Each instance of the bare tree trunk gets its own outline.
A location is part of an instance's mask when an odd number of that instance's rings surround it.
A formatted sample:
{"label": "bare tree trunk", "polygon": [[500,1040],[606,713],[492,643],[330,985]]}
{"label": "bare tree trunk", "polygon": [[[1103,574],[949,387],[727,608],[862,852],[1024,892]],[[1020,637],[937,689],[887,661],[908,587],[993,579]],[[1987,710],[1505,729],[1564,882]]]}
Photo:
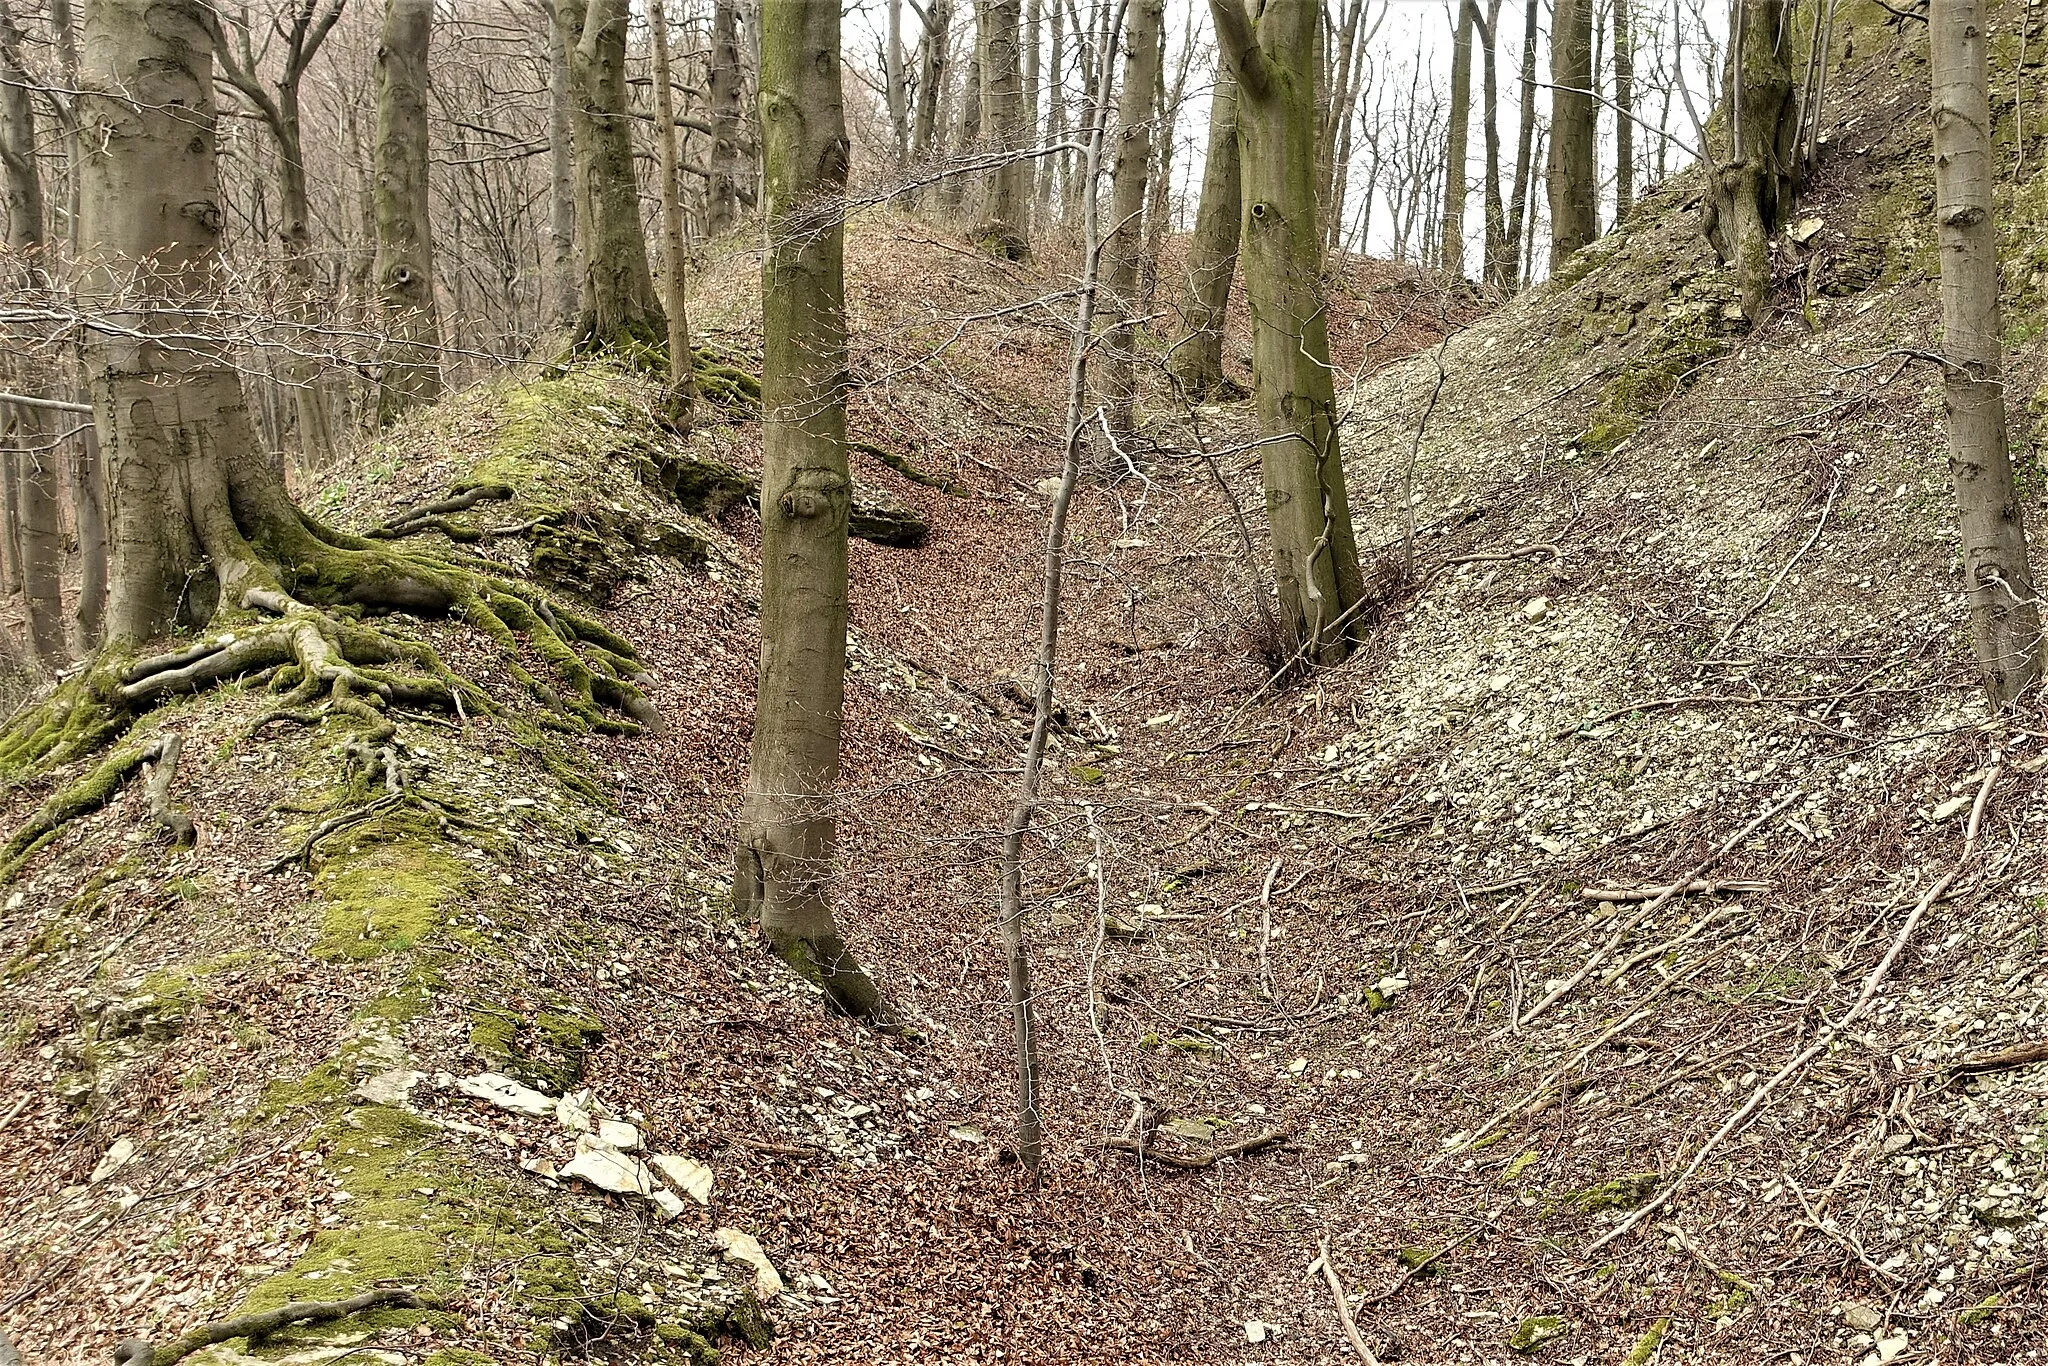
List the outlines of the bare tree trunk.
{"label": "bare tree trunk", "polygon": [[910,145],[909,106],[904,57],[902,0],[888,0],[885,45],[885,99],[895,153],[897,174],[901,174],[908,162]]}
{"label": "bare tree trunk", "polygon": [[1525,218],[1528,214],[1532,190],[1533,150],[1536,134],[1536,54],[1538,42],[1540,9],[1539,0],[1526,0],[1524,35],[1521,59],[1521,96],[1515,171],[1505,234],[1507,247],[1507,268],[1503,278],[1504,288],[1517,288],[1527,278],[1520,268]]}
{"label": "bare tree trunk", "polygon": [[549,239],[552,254],[553,324],[565,333],[573,328],[581,311],[580,268],[576,240],[577,200],[572,125],[572,79],[569,70],[565,35],[569,27],[558,11],[564,0],[547,0],[552,18],[549,26],[550,80],[549,156],[550,160]]}
{"label": "bare tree trunk", "polygon": [[[1023,24],[1021,121],[1023,132],[1021,146],[1034,148],[1040,145],[1041,69],[1044,28],[1043,10],[1046,0],[1027,0]],[[1023,204],[1021,210],[1027,240],[1037,227],[1038,182],[1047,158],[1032,159],[1022,173]],[[1050,0],[1056,7],[1059,0]]]}
{"label": "bare tree trunk", "polygon": [[427,94],[433,0],[389,0],[377,57],[378,97],[375,190],[376,259],[374,269],[389,346],[380,382],[379,419],[387,423],[407,408],[436,397],[442,389],[431,236]]}
{"label": "bare tree trunk", "polygon": [[577,347],[594,350],[653,348],[665,343],[668,322],[652,281],[632,150],[626,82],[628,0],[558,0],[565,23],[564,41],[576,36],[568,51],[573,93],[572,130],[577,162],[579,236],[583,261],[582,306],[577,331]]}
{"label": "bare tree trunk", "polygon": [[1993,215],[1993,125],[1989,97],[1986,15],[1981,0],[1932,0],[1929,17],[1937,222],[1941,262],[1945,395],[1950,470],[1960,517],[1965,593],[1971,608],[1971,642],[1986,696],[1999,709],[2032,687],[2042,675],[2041,622],[2018,497],[2013,484],[2003,391],[1998,234]]}
{"label": "bare tree trunk", "polygon": [[1240,0],[1210,0],[1220,47],[1233,68],[1239,91],[1238,120],[1243,187],[1242,255],[1254,328],[1254,362],[1262,467],[1281,620],[1289,638],[1277,643],[1286,662],[1335,663],[1348,653],[1360,629],[1363,585],[1341,463],[1321,278],[1323,238],[1317,226],[1315,101],[1317,6],[1312,0],[1267,0],[1255,29]]}
{"label": "bare tree trunk", "polygon": [[1130,0],[1125,19],[1125,66],[1117,115],[1117,156],[1113,175],[1111,217],[1105,237],[1103,284],[1115,316],[1104,343],[1098,392],[1111,431],[1121,438],[1133,430],[1134,391],[1135,301],[1142,248],[1142,222],[1150,164],[1153,103],[1161,68],[1165,0]]}
{"label": "bare tree trunk", "polygon": [[942,94],[948,75],[949,44],[952,12],[950,0],[931,0],[926,12],[927,22],[921,48],[922,52],[913,133],[913,156],[920,165],[928,164],[936,152],[936,141],[940,128],[939,112]]}
{"label": "bare tree trunk", "polygon": [[747,175],[740,148],[745,133],[741,104],[742,74],[739,48],[738,17],[734,0],[714,0],[711,55],[708,76],[708,114],[713,127],[706,206],[706,233],[715,236],[727,230],[738,217],[741,179]]}
{"label": "bare tree trunk", "polygon": [[1170,89],[1164,81],[1165,64],[1162,60],[1160,81],[1155,88],[1155,128],[1145,221],[1145,242],[1141,259],[1138,292],[1140,313],[1150,313],[1155,302],[1163,242],[1172,214],[1173,165],[1177,139],[1177,130],[1193,53],[1193,36],[1190,32],[1181,54]]}
{"label": "bare tree trunk", "polygon": [[[1065,5],[1062,0],[1049,0],[1049,41],[1046,70],[1046,123],[1048,144],[1057,146],[1066,140],[1067,130],[1064,91],[1064,27]],[[1039,160],[1034,191],[1036,216],[1041,223],[1050,223],[1054,204],[1059,202],[1056,183],[1061,168],[1070,164],[1069,154],[1061,149]]]}
{"label": "bare tree trunk", "polygon": [[1635,110],[1632,36],[1629,12],[1630,0],[1612,0],[1612,18],[1615,120],[1617,222],[1628,214],[1634,203],[1634,124]]}
{"label": "bare tree trunk", "polygon": [[1002,158],[988,176],[985,212],[974,233],[985,248],[1012,260],[1028,255],[1030,181],[1035,164],[1019,154],[1030,145],[1029,122],[1023,99],[1024,79],[1021,55],[1021,0],[979,0],[977,34],[980,77],[981,133],[988,150]]}
{"label": "bare tree trunk", "polygon": [[[960,162],[973,153],[981,139],[981,64],[979,40],[970,55],[961,97],[950,135],[951,161]],[[942,183],[940,200],[945,209],[957,213],[963,209],[970,188],[979,178],[956,171]]]}
{"label": "bare tree trunk", "polygon": [[735,908],[756,917],[766,944],[849,1014],[874,1021],[884,1012],[880,995],[839,934],[828,893],[836,871],[833,793],[839,776],[847,628],[847,534],[851,488],[845,448],[846,329],[843,272],[843,216],[848,154],[840,70],[839,0],[776,0],[764,7],[761,75],[768,245],[763,280],[762,644],[748,789],[736,856]]}
{"label": "bare tree trunk", "polygon": [[657,139],[660,151],[661,179],[660,193],[663,227],[665,306],[670,381],[667,407],[670,420],[686,434],[694,422],[697,393],[687,317],[686,254],[680,193],[681,172],[674,104],[669,33],[663,0],[649,0],[649,21],[652,31],[655,66]]}
{"label": "bare tree trunk", "polygon": [[1238,149],[1236,84],[1225,64],[1220,62],[1211,101],[1204,179],[1194,229],[1189,246],[1181,308],[1184,330],[1170,362],[1173,377],[1189,401],[1200,402],[1229,393],[1222,360],[1227,307],[1237,261],[1242,199]]}
{"label": "bare tree trunk", "polygon": [[1514,252],[1507,232],[1500,183],[1500,142],[1498,120],[1497,61],[1496,49],[1502,0],[1491,0],[1479,33],[1484,45],[1482,51],[1482,111],[1485,166],[1483,196],[1484,230],[1483,280],[1494,290],[1505,290],[1513,273],[1510,259]]}
{"label": "bare tree trunk", "polygon": [[[45,669],[57,670],[69,661],[62,605],[63,542],[54,431],[47,409],[7,403],[0,411],[0,439],[8,465],[8,540],[15,556],[35,655]],[[30,302],[48,291],[45,197],[39,166],[36,119],[31,83],[8,0],[0,0],[0,173],[4,173],[8,246],[23,275],[15,283]],[[13,385],[33,398],[54,387],[55,372],[47,359],[25,345],[9,360]]]}
{"label": "bare tree trunk", "polygon": [[1460,0],[1455,30],[1451,79],[1448,135],[1444,177],[1440,263],[1447,276],[1464,277],[1464,206],[1469,193],[1469,136],[1472,52],[1476,0]]}
{"label": "bare tree trunk", "polygon": [[1596,104],[1592,96],[1591,27],[1593,0],[1556,0],[1552,42],[1552,106],[1548,190],[1551,224],[1550,270],[1555,274],[1569,256],[1598,237],[1598,182],[1595,162]]}
{"label": "bare tree trunk", "polygon": [[[1534,186],[1532,181],[1526,209],[1527,228],[1524,239],[1521,281],[1525,286],[1533,279],[1536,266],[1536,249],[1538,218],[1533,200]],[[1537,129],[1534,140],[1535,153],[1539,155],[1543,152],[1547,136],[1547,129]]]}
{"label": "bare tree trunk", "polygon": [[1770,241],[1782,216],[1790,212],[1796,188],[1798,113],[1784,25],[1783,0],[1733,0],[1734,18],[1723,87],[1731,153],[1711,177],[1702,210],[1702,227],[1723,261],[1734,266],[1743,316],[1753,327],[1763,319],[1771,281]]}

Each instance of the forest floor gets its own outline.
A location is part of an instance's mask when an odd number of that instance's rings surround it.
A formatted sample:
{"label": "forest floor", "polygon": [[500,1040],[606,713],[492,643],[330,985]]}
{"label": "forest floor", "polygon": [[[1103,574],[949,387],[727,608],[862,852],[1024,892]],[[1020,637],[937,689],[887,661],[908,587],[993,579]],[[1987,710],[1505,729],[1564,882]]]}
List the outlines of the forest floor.
{"label": "forest floor", "polygon": [[[575,480],[606,622],[640,646],[667,729],[645,737],[552,737],[521,718],[400,718],[420,789],[471,822],[445,837],[383,824],[280,867],[332,795],[333,735],[256,728],[261,689],[221,691],[154,715],[187,735],[177,789],[203,832],[197,850],[167,851],[142,832],[138,793],[78,822],[20,872],[0,925],[0,1316],[31,1364],[107,1360],[115,1339],[389,1278],[431,1285],[442,1305],[304,1336],[292,1361],[673,1360],[703,1331],[739,1361],[1356,1361],[1333,1289],[1380,1360],[1416,1362],[2023,1362],[2048,1355],[2040,1276],[2048,1267],[2048,855],[2044,717],[1986,725],[1963,642],[1935,386],[1904,362],[1935,325],[1916,170],[1883,121],[1925,107],[1916,67],[1885,57],[1843,69],[1843,108],[1772,321],[1740,335],[1678,180],[1552,286],[1493,311],[1400,268],[1353,262],[1331,297],[1353,507],[1379,570],[1380,610],[1357,657],[1293,687],[1269,688],[1233,504],[1257,506],[1248,405],[1150,412],[1143,445],[1077,497],[1049,798],[1027,861],[1049,1152],[1035,1187],[1007,1152],[1015,1087],[995,907],[996,853],[1026,724],[1016,673],[1034,656],[1048,479],[1057,463],[1070,255],[1051,243],[1027,266],[984,260],[916,218],[871,211],[849,231],[857,436],[955,484],[942,492],[858,452],[855,473],[930,519],[920,549],[856,544],[839,906],[848,935],[917,1037],[885,1038],[832,1016],[731,921],[724,887],[752,704],[757,527],[743,500],[676,512],[620,467],[656,446],[645,379],[608,373],[468,393],[356,456],[313,501],[345,525],[370,525],[478,471]],[[650,1145],[710,1168],[709,1204],[674,1218],[570,1179],[562,1124],[469,1096],[456,1080],[488,1069],[632,1120]],[[711,263],[698,320],[711,346],[743,361],[757,343],[751,256]],[[416,626],[503,698],[503,663],[449,623]],[[693,451],[756,467],[758,424],[741,418],[698,433]],[[2013,393],[2039,393],[2048,369],[2037,327],[2009,352]],[[605,566],[625,525],[701,545]],[[783,1288],[721,1251],[720,1229],[757,1238]],[[1155,1129],[1144,1158],[1118,1145],[1141,1109]],[[756,1297],[776,1329],[771,1345],[744,1346]],[[2024,473],[2038,539],[2039,450]]]}

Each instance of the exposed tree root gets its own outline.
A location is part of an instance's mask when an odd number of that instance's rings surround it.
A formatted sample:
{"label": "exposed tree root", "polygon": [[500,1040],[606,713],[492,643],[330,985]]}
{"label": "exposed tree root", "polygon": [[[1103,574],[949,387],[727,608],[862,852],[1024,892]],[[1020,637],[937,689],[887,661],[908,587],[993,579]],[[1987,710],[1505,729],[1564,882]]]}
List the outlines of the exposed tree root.
{"label": "exposed tree root", "polygon": [[52,795],[0,850],[0,885],[12,881],[24,863],[56,836],[65,824],[103,808],[135,773],[147,765],[155,766],[146,786],[152,815],[178,845],[191,842],[195,832],[190,818],[169,805],[168,789],[176,771],[182,745],[179,735],[167,734],[147,741],[122,746],[78,781]]}
{"label": "exposed tree root", "polygon": [[456,541],[474,541],[481,538],[481,533],[448,521],[449,514],[465,511],[484,501],[509,501],[514,495],[512,488],[502,484],[482,484],[456,488],[448,497],[409,509],[366,533],[370,539],[397,539],[428,530],[440,530]]}
{"label": "exposed tree root", "polygon": [[140,1339],[125,1339],[117,1346],[114,1357],[115,1366],[169,1366],[206,1347],[244,1337],[256,1342],[291,1326],[332,1322],[376,1308],[421,1309],[427,1306],[413,1291],[400,1289],[377,1289],[343,1301],[296,1301],[274,1309],[220,1320],[197,1327],[159,1347]]}

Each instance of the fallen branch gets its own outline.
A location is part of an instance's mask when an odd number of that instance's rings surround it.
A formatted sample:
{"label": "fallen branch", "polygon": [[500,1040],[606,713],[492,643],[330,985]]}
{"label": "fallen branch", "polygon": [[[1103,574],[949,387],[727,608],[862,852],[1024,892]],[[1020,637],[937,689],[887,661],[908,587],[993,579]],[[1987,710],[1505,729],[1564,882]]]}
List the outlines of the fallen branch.
{"label": "fallen branch", "polygon": [[1838,471],[1832,483],[1815,529],[1798,550],[1779,570],[1762,595],[1738,616],[1725,630],[1713,648],[1700,664],[1701,669],[1714,662],[1741,628],[1758,612],[1767,605],[1788,574],[1813,546],[1826,528],[1830,514],[1841,484],[1841,477]]}
{"label": "fallen branch", "polygon": [[1292,1137],[1293,1129],[1284,1127],[1264,1129],[1248,1137],[1213,1149],[1208,1153],[1196,1156],[1176,1153],[1154,1147],[1149,1132],[1140,1138],[1122,1137],[1105,1140],[1098,1145],[1103,1150],[1129,1152],[1143,1160],[1150,1159],[1163,1165],[1183,1170],[1200,1170],[1210,1168],[1223,1159],[1250,1154],[1274,1145]]}
{"label": "fallen branch", "polygon": [[1590,887],[1582,889],[1579,895],[1581,900],[1592,902],[1632,903],[1661,898],[1668,899],[1676,895],[1733,893],[1738,894],[1756,894],[1770,891],[1773,885],[1768,882],[1695,880],[1682,886],[1676,885],[1633,887]]}
{"label": "fallen branch", "polygon": [[176,775],[182,752],[182,738],[174,732],[166,735],[151,747],[154,751],[145,785],[145,792],[151,817],[171,835],[174,843],[181,846],[193,842],[197,836],[191,817],[170,804],[169,788]]}
{"label": "fallen branch", "polygon": [[1947,1064],[1945,1070],[1952,1075],[1979,1075],[1991,1072],[2027,1066],[2048,1060],[2048,1041],[2038,1041],[2008,1048],[1997,1052],[1961,1059]]}
{"label": "fallen branch", "polygon": [[1324,1278],[1330,1289],[1347,1338],[1366,1366],[1380,1366],[1378,1359],[1364,1341],[1359,1331],[1341,1280],[1333,1265],[1326,1237],[1319,1244],[1319,1262]]}
{"label": "fallen branch", "polygon": [[1677,1177],[1660,1189],[1655,1196],[1586,1248],[1587,1255],[1621,1237],[1653,1213],[1667,1206],[1675,1195],[1724,1141],[1746,1124],[1777,1089],[1822,1054],[1869,1008],[1926,912],[1974,858],[1986,804],[2003,767],[1994,765],[1985,775],[1970,816],[1962,852],[1954,865],[1922,894],[1878,964],[1871,970],[1855,1003],[1834,1025],[1822,1031],[1818,1038],[1752,1091],[1750,1097],[1697,1151]]}
{"label": "fallen branch", "polygon": [[444,520],[449,514],[464,511],[483,501],[508,501],[515,495],[509,486],[498,484],[483,484],[460,490],[445,498],[417,506],[395,516],[382,525],[371,529],[365,534],[372,539],[395,539],[409,536],[431,529],[449,529]]}
{"label": "fallen branch", "polygon": [[412,1290],[380,1288],[343,1301],[296,1301],[274,1309],[220,1320],[195,1328],[159,1348],[142,1339],[128,1338],[117,1346],[114,1357],[115,1366],[169,1366],[206,1347],[240,1338],[259,1340],[290,1326],[333,1322],[374,1308],[421,1309],[427,1306]]}

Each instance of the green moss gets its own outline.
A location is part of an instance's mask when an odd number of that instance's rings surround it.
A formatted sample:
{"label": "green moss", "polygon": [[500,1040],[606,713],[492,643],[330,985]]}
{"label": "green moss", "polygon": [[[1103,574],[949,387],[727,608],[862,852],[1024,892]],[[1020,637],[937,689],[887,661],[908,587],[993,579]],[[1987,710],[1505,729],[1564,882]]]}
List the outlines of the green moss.
{"label": "green moss", "polygon": [[1660,1184],[1661,1178],[1657,1172],[1639,1172],[1616,1177],[1590,1188],[1568,1195],[1562,1203],[1589,1212],[1634,1209],[1650,1196]]}
{"label": "green moss", "polygon": [[443,845],[437,832],[430,832],[424,823],[388,817],[375,826],[363,827],[348,850],[329,861],[315,878],[315,888],[324,903],[321,934],[313,949],[315,956],[330,960],[364,960],[411,947],[443,924],[443,907],[469,890],[471,870]]}
{"label": "green moss", "polygon": [[1710,304],[1692,303],[1665,321],[1650,341],[1631,357],[1599,395],[1588,427],[1578,440],[1584,449],[1595,454],[1612,454],[1671,398],[1692,383],[1704,363],[1725,350]]}
{"label": "green moss", "polygon": [[1646,1366],[1657,1354],[1671,1322],[1667,1317],[1656,1320],[1639,1338],[1621,1366]]}
{"label": "green moss", "polygon": [[1995,1317],[2004,1300],[2002,1295],[1994,1293],[1984,1298],[1973,1307],[1958,1314],[1957,1321],[1961,1327],[1975,1327],[1980,1326]]}
{"label": "green moss", "polygon": [[295,1080],[276,1079],[266,1086],[259,1108],[263,1115],[276,1115],[296,1110],[313,1108],[341,1101],[348,1095],[352,1087],[349,1071],[339,1061],[329,1060],[318,1065],[302,1077]]}
{"label": "green moss", "polygon": [[564,1007],[538,1012],[530,1018],[488,1003],[471,1003],[469,1043],[476,1055],[489,1065],[526,1082],[559,1091],[571,1090],[582,1078],[588,1054],[602,1041],[603,1022],[588,1014]]}
{"label": "green moss", "polygon": [[1508,1345],[1514,1352],[1526,1354],[1536,1352],[1549,1343],[1567,1334],[1570,1329],[1570,1321],[1558,1315],[1539,1315],[1524,1320],[1509,1336]]}

